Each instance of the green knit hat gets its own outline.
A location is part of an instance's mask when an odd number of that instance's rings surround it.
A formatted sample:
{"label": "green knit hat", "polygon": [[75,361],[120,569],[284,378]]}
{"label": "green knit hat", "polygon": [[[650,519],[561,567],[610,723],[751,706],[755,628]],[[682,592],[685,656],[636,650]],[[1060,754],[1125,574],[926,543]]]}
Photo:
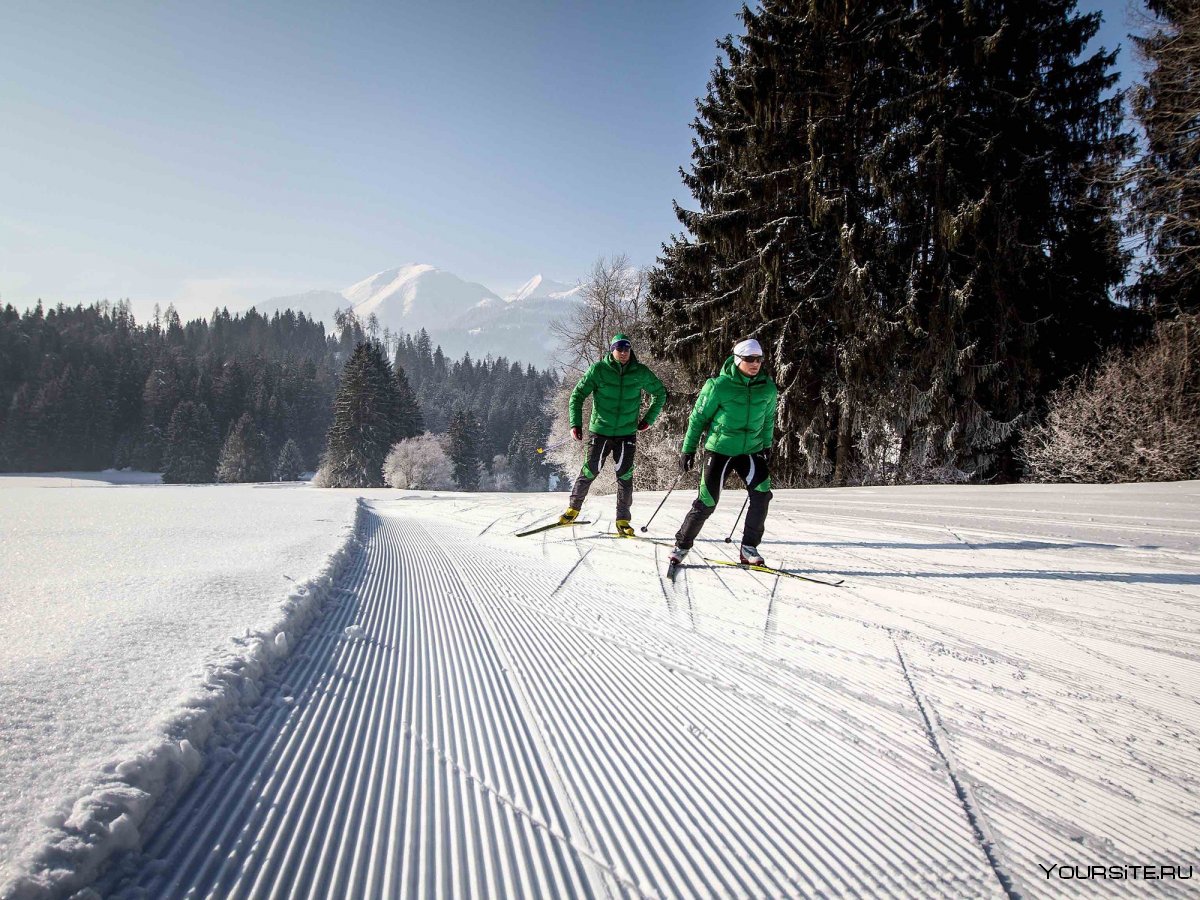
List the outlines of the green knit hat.
{"label": "green knit hat", "polygon": [[610,349],[613,349],[619,343],[623,342],[627,344],[631,343],[628,337],[623,333],[618,332],[611,337],[610,344]]}

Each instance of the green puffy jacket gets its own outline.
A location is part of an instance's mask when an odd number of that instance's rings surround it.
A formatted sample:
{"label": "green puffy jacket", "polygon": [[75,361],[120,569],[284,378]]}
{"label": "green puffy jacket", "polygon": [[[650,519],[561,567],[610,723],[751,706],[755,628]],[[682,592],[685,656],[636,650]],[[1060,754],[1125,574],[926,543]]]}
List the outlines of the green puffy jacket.
{"label": "green puffy jacket", "polygon": [[708,435],[705,446],[708,450],[730,456],[752,453],[771,447],[779,392],[772,378],[761,371],[752,379],[737,369],[735,357],[731,356],[725,361],[718,376],[707,380],[697,399],[690,417],[682,448],[683,452],[694,452],[697,448],[701,434],[707,427]]}
{"label": "green puffy jacket", "polygon": [[651,425],[659,415],[666,398],[666,390],[657,376],[631,353],[629,362],[621,367],[610,353],[590,367],[571,393],[569,405],[571,427],[582,427],[582,403],[588,395],[594,395],[588,431],[606,437],[621,437],[635,434],[640,419],[641,391],[650,395],[652,402],[644,418]]}

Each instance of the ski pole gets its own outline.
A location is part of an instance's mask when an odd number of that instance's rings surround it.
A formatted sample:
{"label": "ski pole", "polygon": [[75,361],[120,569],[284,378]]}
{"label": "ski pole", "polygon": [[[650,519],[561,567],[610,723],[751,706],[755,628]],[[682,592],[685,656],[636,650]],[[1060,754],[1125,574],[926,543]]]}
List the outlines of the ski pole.
{"label": "ski pole", "polygon": [[641,527],[641,532],[646,532],[649,526],[667,499],[674,490],[684,473],[680,472],[662,500],[646,524]]}
{"label": "ski pole", "polygon": [[725,543],[731,543],[732,535],[746,508],[749,498],[749,492],[747,492],[746,500],[744,501],[743,506],[740,511],[729,534],[725,539]]}

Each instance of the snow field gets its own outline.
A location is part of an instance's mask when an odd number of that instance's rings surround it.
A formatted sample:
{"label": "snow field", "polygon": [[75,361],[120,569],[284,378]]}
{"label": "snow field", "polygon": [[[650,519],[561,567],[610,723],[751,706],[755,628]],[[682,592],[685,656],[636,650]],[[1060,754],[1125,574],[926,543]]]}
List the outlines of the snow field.
{"label": "snow field", "polygon": [[0,478],[0,536],[5,548],[0,596],[5,638],[0,647],[0,897],[61,896],[91,881],[113,852],[136,847],[202,767],[202,749],[236,707],[257,701],[265,673],[289,651],[287,634],[303,630],[353,554],[356,508],[353,496],[324,494],[301,486],[121,487],[75,478]]}
{"label": "snow field", "polygon": [[[1101,512],[1114,498],[1077,501],[1085,513],[1034,513],[1019,487],[1011,491],[885,492],[881,501],[855,502],[864,492],[780,492],[764,542],[773,563],[848,580],[840,589],[696,563],[671,584],[662,578],[667,545],[611,538],[610,498],[591,499],[592,525],[519,539],[513,533],[557,513],[557,504],[534,495],[416,495],[374,501],[362,565],[345,583],[337,610],[312,633],[233,758],[141,853],[128,856],[106,883],[116,896],[448,895],[797,896],[1054,896],[1098,885],[1046,880],[1038,864],[1182,863],[1195,858],[1198,831],[1187,804],[1194,765],[1194,674],[1179,667],[1197,638],[1193,622],[1181,622],[1168,659],[1144,637],[1164,616],[1197,611],[1196,538],[1184,511],[1177,525],[1142,524]],[[1127,728],[1152,707],[1162,727],[1154,756],[1131,758],[1122,738],[1096,725],[1097,713]],[[710,525],[705,555],[733,558],[720,515]],[[662,537],[682,516],[685,502],[672,497],[654,531]],[[1103,892],[1137,894],[1146,886],[1132,881],[1099,884]],[[1098,708],[1074,696],[1084,688],[1109,699]]]}
{"label": "snow field", "polygon": [[[1045,866],[1193,866],[1200,861],[1200,741],[1200,484],[1100,488],[1033,486],[777,492],[762,547],[772,565],[847,581],[836,588],[690,561],[673,585],[662,577],[670,538],[691,499],[681,491],[670,497],[651,530],[662,543],[610,538],[612,497],[592,497],[583,513],[595,523],[521,539],[512,533],[557,515],[562,497],[367,492],[359,547],[346,555],[322,613],[281,664],[251,680],[262,702],[231,708],[203,754],[204,768],[159,828],[118,823],[110,846],[131,846],[95,886],[105,896],[726,896],[1001,897],[1191,894],[1195,882],[1047,878]],[[729,496],[702,536],[704,556],[733,558],[737,546],[722,543],[739,505]],[[657,505],[657,495],[637,496],[634,524]]]}

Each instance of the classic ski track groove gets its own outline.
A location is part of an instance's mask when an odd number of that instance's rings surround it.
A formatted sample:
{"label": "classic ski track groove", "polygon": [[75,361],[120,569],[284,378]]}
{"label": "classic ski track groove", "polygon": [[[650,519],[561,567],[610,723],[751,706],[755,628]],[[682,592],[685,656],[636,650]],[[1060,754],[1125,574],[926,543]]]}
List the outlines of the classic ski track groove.
{"label": "classic ski track groove", "polygon": [[[998,896],[994,875],[932,760],[911,696],[899,690],[900,669],[875,641],[852,666],[881,668],[871,686],[855,697],[801,665],[746,652],[696,628],[714,620],[679,606],[686,587],[650,620],[642,599],[598,593],[596,579],[565,581],[580,563],[602,570],[587,547],[573,563],[544,560],[540,551],[482,543],[453,557],[441,548],[467,532],[389,507],[376,511],[361,557],[347,574],[342,599],[310,630],[242,730],[225,763],[212,762],[142,854],[131,858],[107,883],[116,896],[209,897],[375,896],[799,896],[813,894],[879,896]],[[782,603],[783,588],[775,588],[760,610]],[[363,628],[364,640],[343,635],[351,623]]]}
{"label": "classic ski track groove", "polygon": [[[204,775],[145,852],[164,856],[144,868],[126,889],[144,888],[156,896],[264,897],[307,896],[591,895],[605,892],[602,877],[587,874],[603,864],[567,827],[546,767],[503,665],[459,579],[449,571],[444,554],[419,526],[398,517],[382,517],[349,581],[357,599],[332,612],[303,643],[283,679],[309,687],[293,708],[265,703],[235,762]],[[342,630],[352,621],[365,629],[368,640],[344,640]]]}
{"label": "classic ski track groove", "polygon": [[[1020,570],[1078,574],[1080,557],[1053,549],[988,549],[1017,542],[1012,535],[956,527],[954,536],[973,556],[964,566],[953,546],[934,563],[905,555],[905,538],[919,546],[932,526],[884,520],[873,533],[858,515],[773,518],[771,531],[821,538],[774,545],[784,564],[857,577],[847,590],[797,581],[721,578],[719,565],[665,581],[665,552],[649,541],[585,541],[586,531],[534,542],[501,534],[495,506],[482,502],[456,519],[391,503],[374,506],[362,556],[348,569],[340,598],[312,628],[227,750],[219,750],[144,853],[125,862],[107,883],[127,896],[670,896],[1006,896],[1001,871],[1011,877],[1010,896],[1037,896],[1044,887],[1035,862],[1191,863],[1200,828],[1186,812],[1198,802],[1196,645],[1185,636],[1200,614],[1186,581],[1141,588],[1160,605],[1139,617],[1128,611],[1120,580],[1088,580],[1089,613],[1109,616],[1125,633],[1099,630],[1076,605],[1078,594],[1029,603],[1020,596]],[[1129,547],[1127,556],[1095,567],[1137,573],[1162,563]],[[1110,895],[1139,896],[1149,885],[1131,881],[1102,885]],[[1005,561],[972,583],[955,576],[987,567],[990,553]],[[1077,895],[1094,884],[1055,882],[1050,892]],[[367,637],[348,641],[342,631],[353,622]],[[546,516],[518,508],[506,521]],[[1187,889],[1163,882],[1159,894]]]}
{"label": "classic ski track groove", "polygon": [[979,843],[1007,896],[1012,900],[1018,900],[1022,895],[1014,887],[1020,885],[1001,863],[997,845],[980,806],[956,764],[946,742],[940,720],[935,728],[936,712],[932,711],[929,702],[921,695],[911,674],[898,640],[893,632],[891,636],[904,679],[910,690],[920,712],[930,744],[945,766],[962,806],[964,814],[970,823]]}

